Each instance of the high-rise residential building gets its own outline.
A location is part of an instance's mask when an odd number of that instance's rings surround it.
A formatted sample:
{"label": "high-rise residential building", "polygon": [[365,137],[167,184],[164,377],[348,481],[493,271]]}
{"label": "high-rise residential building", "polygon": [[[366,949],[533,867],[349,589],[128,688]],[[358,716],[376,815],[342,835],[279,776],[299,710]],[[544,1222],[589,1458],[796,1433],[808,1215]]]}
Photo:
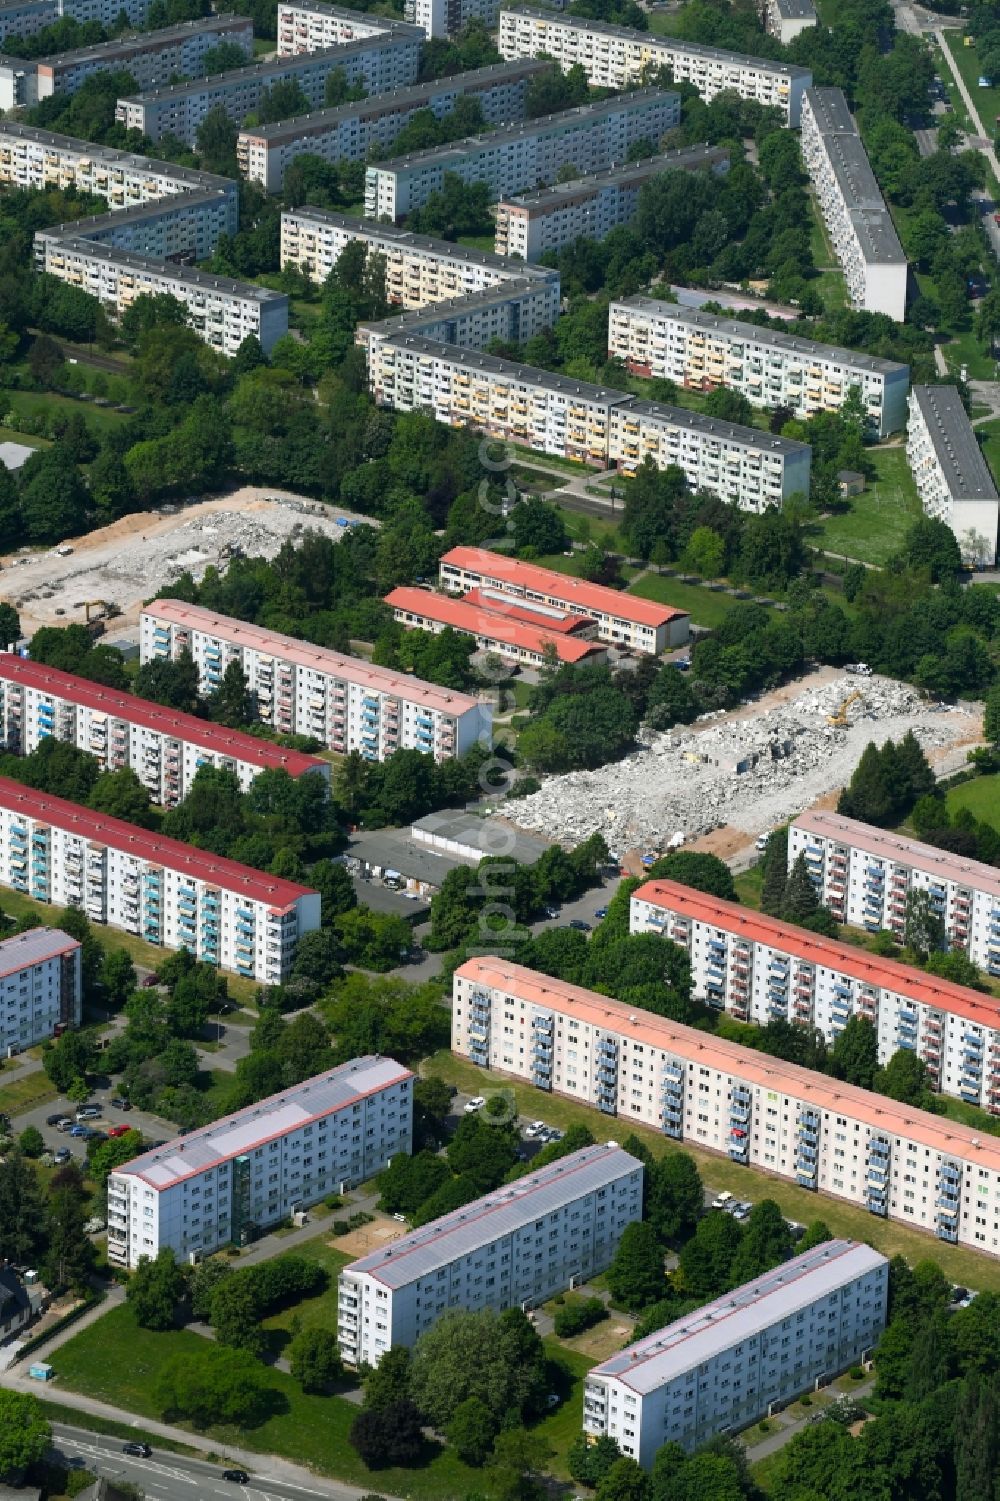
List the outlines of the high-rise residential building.
{"label": "high-rise residential building", "polygon": [[659,1448],[670,1442],[690,1451],[720,1436],[741,1430],[860,1360],[876,1343],[886,1323],[889,1261],[869,1246],[846,1240],[828,1240],[634,1343],[592,1368],[585,1377],[583,1431],[590,1442],[606,1436],[614,1439],[623,1454],[650,1470]]}
{"label": "high-rise residential building", "polygon": [[662,67],[669,68],[674,83],[689,82],[707,103],[726,90],[780,110],[791,127],[798,127],[804,91],[813,81],[809,70],[786,63],[731,52],[668,35],[659,35],[536,6],[501,7],[497,47],[504,58],[549,56],[565,70],[580,63],[592,86],[622,89],[639,84],[649,73]]}
{"label": "high-rise residential building", "polygon": [[485,701],[396,672],[177,600],[155,599],[141,615],[140,653],[142,662],[176,659],[188,651],[197,667],[202,692],[217,690],[228,664],[238,661],[256,702],[259,719],[280,732],[309,735],[343,754],[356,749],[368,761],[382,760],[400,748],[418,749],[441,760],[463,755],[474,746],[491,743],[491,710]]}
{"label": "high-rise residential building", "polygon": [[143,33],[130,35],[40,58],[34,63],[37,73],[37,97],[41,99],[56,93],[72,93],[94,72],[125,70],[135,79],[138,87],[145,89],[169,82],[172,75],[197,76],[203,72],[205,54],[223,42],[238,46],[249,59],[253,52],[253,23],[249,17],[220,13]]}
{"label": "high-rise residential building", "polygon": [[636,295],[610,303],[608,353],[619,358],[636,374],[666,379],[690,389],[705,391],[723,385],[741,392],[755,407],[788,408],[804,420],[824,411],[838,411],[854,390],[858,392],[872,432],[881,438],[905,426],[909,366],[806,339],[643,295]]}
{"label": "high-rise residential building", "polygon": [[179,1262],[193,1262],[224,1247],[244,1245],[268,1229],[331,1194],[343,1194],[383,1170],[394,1154],[412,1150],[412,1072],[390,1058],[364,1055],[144,1153],[113,1171],[108,1180],[108,1258],[112,1265],[135,1269],[143,1257],[154,1259],[162,1248],[172,1250]]}
{"label": "high-rise residential building", "polygon": [[956,387],[943,385],[918,385],[910,393],[906,453],[925,514],[946,523],[955,534],[964,562],[975,568],[994,567],[996,559],[1000,496]]}
{"label": "high-rise residential building", "polygon": [[495,250],[500,255],[518,255],[524,262],[536,262],[546,252],[556,253],[581,237],[600,242],[615,228],[633,221],[642,187],[665,171],[709,171],[722,176],[730,169],[729,148],[698,144],[600,170],[572,180],[503,197],[495,207]]}
{"label": "high-rise residential building", "polygon": [[140,27],[145,24],[149,0],[8,0],[0,5],[0,44],[5,43],[8,38],[29,37],[52,25],[63,16],[81,22],[94,21],[106,28],[115,25],[123,11],[127,16],[130,27]]}
{"label": "high-rise residential building", "polygon": [[497,26],[500,0],[405,0],[405,18],[421,27],[428,38],[456,36],[472,19],[479,21],[492,32]]}
{"label": "high-rise residential building", "polygon": [[675,882],[655,880],[640,886],[630,898],[631,932],[661,934],[685,949],[690,959],[694,994],[714,1008],[723,1009],[740,1021],[756,1023],[791,1022],[820,1032],[829,1045],[834,1043],[853,1015],[868,1020],[875,1030],[879,1062],[884,1065],[900,1049],[915,1052],[926,1066],[929,1084],[942,1092],[1000,1115],[1000,1004],[992,997],[845,943],[835,941]]}
{"label": "high-rise residential building", "polygon": [[290,974],[300,936],[320,926],[319,893],[274,876],[0,777],[0,883],[46,904],[80,907],[91,921],[130,932],[153,944],[173,949],[186,948],[196,958],[270,985],[281,984]]}
{"label": "high-rise residential building", "polygon": [[785,46],[803,31],[816,25],[818,17],[812,0],[760,0],[758,8],[765,29]]}
{"label": "high-rise residential building", "polygon": [[406,1235],[348,1265],[340,1274],[338,1296],[338,1333],[341,1355],[350,1366],[376,1365],[390,1347],[411,1346],[451,1308],[472,1312],[532,1307],[607,1268],[627,1225],[642,1218],[643,1164],[613,1142],[576,1151]]}
{"label": "high-rise residential building", "polygon": [[443,188],[446,176],[456,176],[467,184],[486,183],[493,199],[542,183],[554,182],[562,169],[572,165],[577,175],[622,162],[640,140],[657,144],[664,133],[680,122],[680,96],[672,91],[648,87],[490,132],[370,165],[366,170],[365,213],[369,218],[397,220],[426,204],[429,197]]}
{"label": "high-rise residential building", "polygon": [[102,770],[132,768],[155,803],[171,808],[185,797],[202,765],[233,771],[245,792],[263,770],[283,771],[295,779],[311,773],[329,781],[330,764],[321,758],[286,749],[270,742],[9,653],[0,655],[0,735],[8,752],[30,755],[46,737],[60,739],[94,756]]}
{"label": "high-rise residential building", "polygon": [[63,931],[40,926],[0,942],[0,1058],[45,1042],[65,1029],[80,1025],[82,1011],[82,945]]}
{"label": "high-rise residential building", "polygon": [[673,1139],[728,1156],[731,1161],[863,1207],[873,1213],[993,1255],[1000,1254],[1000,1141],[980,1129],[926,1112],[500,959],[470,959],[456,969],[453,980],[452,1049],[458,1056],[596,1108],[601,1114],[654,1127]]}
{"label": "high-rise residential building", "polygon": [[405,20],[329,4],[322,0],[279,0],[277,15],[277,52],[282,58],[304,52],[314,52],[380,36],[416,36],[418,29]]}
{"label": "high-rise residential building", "polygon": [[883,313],[901,323],[905,317],[908,268],[906,258],[842,90],[835,88],[809,87],[803,98],[801,146],[803,159],[813,185],[829,236],[843,271],[852,305],[855,309]]}

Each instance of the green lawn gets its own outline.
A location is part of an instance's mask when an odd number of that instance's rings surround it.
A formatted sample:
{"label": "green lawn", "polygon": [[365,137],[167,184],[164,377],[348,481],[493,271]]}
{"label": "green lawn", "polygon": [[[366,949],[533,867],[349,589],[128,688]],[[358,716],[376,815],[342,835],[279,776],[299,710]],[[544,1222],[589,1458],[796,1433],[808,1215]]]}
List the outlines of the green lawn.
{"label": "green lawn", "polygon": [[1000,418],[979,424],[974,430],[978,438],[985,459],[993,475],[995,482],[1000,476]]}
{"label": "green lawn", "polygon": [[618,550],[622,546],[618,531],[617,517],[621,516],[621,506],[614,514],[616,519],[606,518],[578,512],[556,502],[554,506],[574,540],[583,541],[592,541],[607,549]]}
{"label": "green lawn", "polygon": [[486,234],[461,236],[456,240],[459,245],[492,254],[495,250],[495,232],[485,233]]}
{"label": "green lawn", "polygon": [[513,451],[523,459],[539,468],[561,472],[576,476],[589,476],[593,471],[587,466],[579,462],[560,456],[555,456],[540,452],[522,445],[512,444]]}
{"label": "green lawn", "polygon": [[0,426],[0,442],[14,442],[26,447],[34,448],[49,447],[52,440],[36,435],[24,434],[15,429]]}
{"label": "green lawn", "polygon": [[809,284],[818,291],[828,311],[832,312],[847,307],[849,301],[845,279],[827,232],[814,192],[810,189],[808,196],[810,205],[810,243],[814,264],[820,272],[818,279]]}
{"label": "green lawn", "polygon": [[[280,1333],[281,1337],[275,1343],[280,1346],[286,1342],[283,1336],[290,1334],[293,1318],[303,1326],[318,1325],[335,1332],[337,1326],[338,1277],[341,1269],[353,1259],[329,1244],[332,1232],[332,1219],[325,1229],[312,1239],[294,1247],[294,1255],[319,1263],[327,1271],[329,1279],[327,1287],[315,1297],[304,1299],[292,1307],[264,1320],[264,1327]],[[347,1208],[337,1212],[337,1217],[347,1217],[351,1211]]]}
{"label": "green lawn", "polygon": [[[958,70],[966,84],[982,123],[988,135],[992,130],[997,116],[1000,112],[1000,86],[984,88],[979,86],[981,67],[975,45],[965,46],[963,37],[958,31],[952,31],[947,39]],[[1000,78],[994,82],[1000,85]]]}
{"label": "green lawn", "polygon": [[128,420],[127,415],[114,410],[49,392],[41,393],[13,391],[0,392],[0,413],[14,412],[21,416],[36,417],[41,414],[49,418],[56,410],[62,410],[68,415],[80,414],[89,425],[100,430],[116,428]]}
{"label": "green lawn", "polygon": [[882,565],[898,552],[908,529],[921,514],[921,507],[903,447],[870,450],[870,455],[878,471],[876,479],[870,482],[862,495],[852,498],[849,510],[814,524],[809,530],[810,540],[819,548],[865,562]]}
{"label": "green lawn", "polygon": [[[940,47],[935,44],[930,47],[937,71],[945,87],[952,112],[958,125],[968,133],[975,133],[971,118],[956,84],[951,68]],[[954,34],[949,40],[949,45],[961,44],[961,38]]]}
{"label": "green lawn", "polygon": [[32,1073],[21,1077],[6,1085],[3,1082],[3,1075],[0,1071],[0,1111],[12,1116],[55,1098],[58,1092],[43,1071],[39,1069]]}
{"label": "green lawn", "polygon": [[714,592],[702,586],[683,583],[676,579],[654,574],[648,574],[629,588],[629,593],[690,612],[693,622],[706,628],[713,628],[718,626],[738,601],[726,594]]}
{"label": "green lawn", "polygon": [[[708,1187],[715,1191],[726,1190],[753,1200],[768,1198],[776,1201],[785,1216],[803,1223],[819,1218],[827,1223],[834,1235],[865,1241],[887,1256],[902,1254],[912,1263],[932,1258],[953,1282],[1000,1292],[1000,1261],[988,1255],[936,1241],[933,1237],[893,1221],[882,1221],[860,1208],[826,1195],[812,1193],[753,1168],[743,1167],[689,1142],[675,1145],[656,1130],[625,1119],[615,1122],[615,1138],[634,1132],[656,1156],[681,1150],[694,1159]],[[610,1134],[611,1123],[592,1108],[556,1095],[548,1095],[531,1086],[494,1073],[490,1074],[444,1050],[425,1062],[424,1069],[471,1093],[484,1093],[491,1087],[513,1092],[520,1113],[541,1118],[563,1130],[574,1124],[585,1124],[597,1137]]]}
{"label": "green lawn", "polygon": [[942,353],[950,372],[955,375],[960,374],[962,366],[966,366],[968,379],[994,380],[996,372],[996,361],[986,350],[972,329],[966,329],[951,335],[949,342],[942,346]]}
{"label": "green lawn", "polygon": [[946,800],[948,811],[952,814],[962,808],[969,809],[978,820],[988,822],[1000,830],[1000,774],[990,776],[983,776],[947,789]]}

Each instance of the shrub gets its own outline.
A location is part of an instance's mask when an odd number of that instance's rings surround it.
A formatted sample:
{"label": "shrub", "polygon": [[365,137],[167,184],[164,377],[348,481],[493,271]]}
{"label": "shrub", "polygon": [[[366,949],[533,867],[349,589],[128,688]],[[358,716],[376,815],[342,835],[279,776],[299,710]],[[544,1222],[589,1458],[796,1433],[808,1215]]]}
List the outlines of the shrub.
{"label": "shrub", "polygon": [[603,1320],[608,1316],[602,1300],[596,1296],[585,1300],[575,1300],[558,1309],[554,1317],[554,1327],[556,1335],[562,1338],[572,1337],[581,1333]]}
{"label": "shrub", "polygon": [[351,1228],[349,1222],[343,1219],[334,1219],[332,1228],[335,1236],[340,1236],[348,1234]]}

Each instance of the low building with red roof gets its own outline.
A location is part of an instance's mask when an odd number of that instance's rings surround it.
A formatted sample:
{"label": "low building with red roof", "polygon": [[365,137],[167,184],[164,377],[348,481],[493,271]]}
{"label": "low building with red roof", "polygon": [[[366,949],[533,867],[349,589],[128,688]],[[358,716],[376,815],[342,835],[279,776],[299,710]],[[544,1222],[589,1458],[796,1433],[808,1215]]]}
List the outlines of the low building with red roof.
{"label": "low building with red roof", "polygon": [[[478,649],[492,652],[519,665],[539,667],[551,661],[561,664],[603,664],[607,658],[607,649],[603,644],[570,631],[552,628],[531,617],[530,611],[515,607],[516,613],[482,599],[482,591],[473,591],[477,597],[466,596],[462,598],[418,587],[400,585],[385,596],[385,602],[393,611],[395,620],[410,629],[416,628],[438,634],[449,628],[474,638]],[[584,617],[571,617],[593,630],[594,622]]]}

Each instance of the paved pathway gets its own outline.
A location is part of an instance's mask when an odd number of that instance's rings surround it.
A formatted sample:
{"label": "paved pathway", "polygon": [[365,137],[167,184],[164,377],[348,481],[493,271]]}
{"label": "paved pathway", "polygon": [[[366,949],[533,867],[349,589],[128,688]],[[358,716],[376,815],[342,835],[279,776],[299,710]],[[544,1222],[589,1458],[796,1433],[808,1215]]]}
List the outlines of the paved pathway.
{"label": "paved pathway", "polygon": [[[745,1445],[748,1462],[753,1464],[782,1448],[794,1437],[812,1422],[817,1421],[824,1408],[817,1409],[783,1421],[783,1414],[778,1414],[770,1421],[772,1429],[753,1445],[747,1444],[745,1436],[740,1436]],[[836,1396],[847,1395],[862,1401],[874,1391],[875,1377],[871,1376],[851,1391],[842,1393],[838,1389]]]}

